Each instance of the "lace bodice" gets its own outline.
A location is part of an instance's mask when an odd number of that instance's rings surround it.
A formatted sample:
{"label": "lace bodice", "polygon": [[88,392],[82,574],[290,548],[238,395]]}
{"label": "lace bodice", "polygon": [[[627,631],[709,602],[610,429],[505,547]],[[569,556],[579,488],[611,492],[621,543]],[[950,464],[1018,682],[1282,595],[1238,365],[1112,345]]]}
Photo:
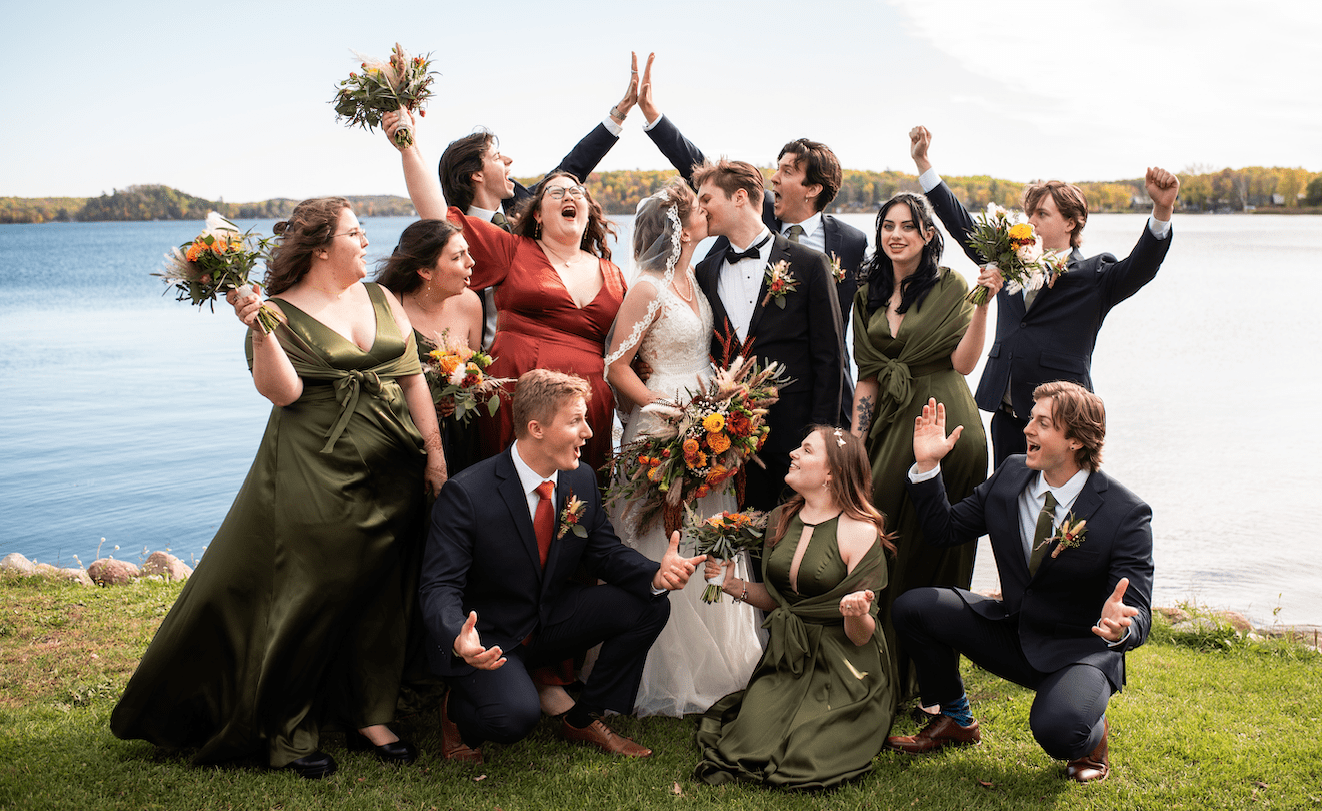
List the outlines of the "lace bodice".
{"label": "lace bodice", "polygon": [[[699,377],[705,382],[711,374],[709,355],[712,332],[712,313],[710,305],[697,285],[692,286],[698,308],[698,314],[668,286],[657,293],[660,306],[658,317],[639,347],[639,355],[653,370],[647,384],[649,389],[682,403],[688,400],[687,390],[696,389]],[[625,433],[626,442],[647,430],[658,419],[635,409]]]}

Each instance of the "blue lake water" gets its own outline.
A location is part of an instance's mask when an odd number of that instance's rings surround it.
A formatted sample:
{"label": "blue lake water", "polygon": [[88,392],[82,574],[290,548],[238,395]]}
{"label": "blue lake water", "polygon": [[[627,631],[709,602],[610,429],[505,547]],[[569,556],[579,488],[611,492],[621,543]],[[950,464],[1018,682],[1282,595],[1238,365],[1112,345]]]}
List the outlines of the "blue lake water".
{"label": "blue lake water", "polygon": [[[242,354],[243,328],[224,304],[214,315],[163,297],[161,281],[151,276],[166,249],[196,235],[200,222],[0,225],[0,556],[17,551],[40,561],[70,565],[107,554],[135,561],[147,550],[168,549],[185,560],[200,558],[244,478],[271,409],[252,386]],[[1322,386],[1316,276],[1322,249],[1322,217],[1231,216],[1176,217],[1173,250],[1156,280],[1111,313],[1093,359],[1095,383],[1109,410],[1105,468],[1154,507],[1158,604],[1187,600],[1244,611],[1260,623],[1322,624],[1322,532],[1309,507],[1322,489],[1322,436],[1314,427]],[[1087,227],[1084,252],[1128,254],[1146,218],[1140,215],[1093,215]],[[368,219],[373,259],[388,254],[409,218]],[[995,566],[984,548],[974,585],[995,587]],[[946,261],[967,276],[973,269],[960,252],[948,249]],[[845,219],[870,233],[871,216],[847,215]],[[630,218],[616,218],[627,246]],[[270,233],[271,221],[239,223]]]}

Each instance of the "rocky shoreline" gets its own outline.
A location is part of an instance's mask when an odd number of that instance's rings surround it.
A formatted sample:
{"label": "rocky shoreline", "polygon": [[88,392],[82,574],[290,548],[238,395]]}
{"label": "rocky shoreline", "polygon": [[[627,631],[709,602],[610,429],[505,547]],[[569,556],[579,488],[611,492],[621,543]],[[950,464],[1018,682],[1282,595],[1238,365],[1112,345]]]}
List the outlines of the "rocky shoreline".
{"label": "rocky shoreline", "polygon": [[[104,586],[125,585],[142,578],[150,578],[165,581],[183,581],[192,575],[194,569],[166,551],[151,552],[140,567],[130,562],[109,557],[96,560],[85,568],[60,568],[49,564],[32,562],[20,553],[11,553],[0,560],[0,571],[13,571],[23,576],[37,576],[66,581],[85,586]],[[1288,626],[1256,627],[1244,614],[1234,611],[1189,611],[1181,607],[1154,607],[1153,611],[1166,617],[1175,633],[1194,633],[1214,630],[1222,624],[1251,639],[1288,638],[1315,650],[1322,650],[1322,626]],[[994,593],[988,596],[1000,597]]]}

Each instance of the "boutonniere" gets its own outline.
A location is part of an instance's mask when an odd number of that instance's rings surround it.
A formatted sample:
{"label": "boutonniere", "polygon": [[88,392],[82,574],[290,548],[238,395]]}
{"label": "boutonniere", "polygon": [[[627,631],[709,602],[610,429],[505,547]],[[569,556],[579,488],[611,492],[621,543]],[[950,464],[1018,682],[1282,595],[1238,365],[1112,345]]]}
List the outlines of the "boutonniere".
{"label": "boutonniere", "polygon": [[1086,519],[1072,521],[1072,512],[1067,514],[1055,534],[1045,540],[1043,544],[1056,544],[1051,553],[1051,557],[1056,559],[1062,551],[1079,547],[1085,539],[1086,529]]}
{"label": "boutonniere", "polygon": [[560,515],[560,527],[556,536],[556,540],[562,539],[566,532],[571,531],[579,538],[587,538],[587,529],[579,523],[586,509],[586,503],[574,495],[571,489],[565,506]]}
{"label": "boutonniere", "polygon": [[841,283],[846,277],[849,271],[842,266],[841,258],[832,252],[829,259],[830,269],[831,273],[837,284]]}
{"label": "boutonniere", "polygon": [[784,310],[786,295],[797,290],[799,282],[790,271],[788,261],[782,260],[773,264],[768,263],[764,276],[768,291],[762,302],[764,308],[774,297],[776,305]]}

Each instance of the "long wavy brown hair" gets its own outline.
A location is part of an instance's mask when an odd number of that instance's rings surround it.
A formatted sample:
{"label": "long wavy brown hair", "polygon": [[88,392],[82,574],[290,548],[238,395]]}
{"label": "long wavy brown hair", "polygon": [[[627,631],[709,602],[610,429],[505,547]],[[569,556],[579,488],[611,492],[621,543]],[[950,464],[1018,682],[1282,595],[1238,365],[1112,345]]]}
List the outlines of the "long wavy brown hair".
{"label": "long wavy brown hair", "polygon": [[[871,468],[863,441],[848,431],[830,425],[812,425],[807,433],[819,432],[825,449],[828,470],[831,476],[827,489],[844,514],[854,519],[874,524],[884,549],[891,555],[895,554],[894,533],[886,532],[884,516],[870,502],[871,484]],[[778,521],[767,541],[768,546],[774,546],[782,540],[792,519],[802,510],[806,499],[796,492],[785,504]]]}
{"label": "long wavy brown hair", "polygon": [[[589,219],[579,247],[607,260],[611,259],[611,252],[607,242],[607,235],[615,233],[615,228],[605,217],[603,208],[592,197],[584,184],[584,201],[588,204]],[[581,181],[571,173],[563,171],[555,171],[544,178],[531,198],[521,206],[514,216],[512,224],[512,233],[535,239],[540,236],[540,225],[532,214],[540,209],[549,180],[559,177],[568,178],[576,184],[583,185]]]}
{"label": "long wavy brown hair", "polygon": [[264,284],[267,295],[275,296],[297,284],[310,269],[312,256],[316,251],[329,243],[335,232],[341,212],[350,207],[349,201],[341,197],[325,197],[305,200],[297,205],[288,220],[277,222],[272,231],[280,238],[268,261]]}

